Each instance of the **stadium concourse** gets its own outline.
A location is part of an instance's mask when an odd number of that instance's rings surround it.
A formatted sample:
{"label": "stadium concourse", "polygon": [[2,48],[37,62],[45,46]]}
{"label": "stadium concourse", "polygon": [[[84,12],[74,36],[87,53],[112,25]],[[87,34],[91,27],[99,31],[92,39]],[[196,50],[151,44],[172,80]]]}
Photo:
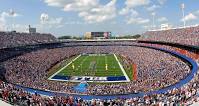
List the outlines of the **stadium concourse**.
{"label": "stadium concourse", "polygon": [[[167,105],[175,106],[180,105],[190,105],[199,101],[199,75],[198,70],[199,52],[198,45],[199,35],[198,37],[199,28],[198,26],[189,28],[171,30],[146,32],[143,38],[138,40],[122,40],[88,41],[74,41],[60,42],[50,34],[36,34],[30,35],[25,33],[1,32],[0,35],[4,39],[0,39],[1,43],[0,50],[0,62],[1,60],[0,69],[1,73],[0,90],[0,97],[2,100],[14,105],[37,105],[42,106],[47,105],[51,106],[56,105],[60,106],[63,105],[119,105],[119,106],[126,105],[158,105],[162,106]],[[130,82],[124,83],[107,83],[103,84],[95,83],[89,83],[89,84],[85,92],[80,92],[74,89],[77,83],[48,80],[49,76],[55,73],[55,71],[66,64],[80,54],[115,54],[120,57],[120,61],[131,80]],[[132,65],[136,65],[136,70],[133,70],[133,74],[127,69],[130,69]],[[190,35],[188,39],[186,35]]]}

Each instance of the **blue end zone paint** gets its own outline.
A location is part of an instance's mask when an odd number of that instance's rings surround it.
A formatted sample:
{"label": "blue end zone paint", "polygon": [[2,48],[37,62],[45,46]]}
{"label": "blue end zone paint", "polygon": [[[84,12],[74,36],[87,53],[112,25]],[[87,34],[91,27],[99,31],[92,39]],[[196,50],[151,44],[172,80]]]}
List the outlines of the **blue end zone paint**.
{"label": "blue end zone paint", "polygon": [[57,75],[54,76],[50,79],[59,80],[69,80],[71,78],[69,76]]}
{"label": "blue end zone paint", "polygon": [[126,77],[124,76],[109,76],[108,78],[107,76],[107,81],[119,81],[126,80]]}
{"label": "blue end zone paint", "polygon": [[[106,81],[122,81],[126,80],[126,77],[124,76],[108,76]],[[58,80],[66,81],[70,80],[70,76],[56,75],[51,78],[53,80],[57,80],[60,81]],[[88,78],[86,79],[85,80],[85,81],[89,81],[91,79]],[[81,78],[77,78],[77,82],[79,80],[81,80]],[[95,81],[97,80],[93,80],[91,81]]]}
{"label": "blue end zone paint", "polygon": [[[186,56],[173,51],[168,50],[160,48],[153,47],[149,47],[150,48],[158,50],[172,54],[178,56],[178,57],[183,59],[191,64],[192,66],[191,72],[188,75],[188,76],[179,82],[175,84],[168,87],[162,89],[149,92],[145,93],[142,92],[134,94],[128,94],[124,95],[126,94],[120,95],[107,95],[105,96],[101,95],[103,96],[97,95],[86,95],[70,94],[71,95],[75,97],[75,98],[80,97],[86,100],[90,100],[94,98],[99,99],[107,99],[124,98],[141,97],[145,95],[156,94],[167,93],[169,89],[170,90],[171,90],[175,88],[179,88],[193,79],[194,75],[197,73],[198,67],[197,63],[193,60],[191,58],[187,57]],[[58,93],[47,91],[36,90],[34,89],[23,87],[18,85],[17,87],[22,88],[27,91],[31,93],[33,93],[37,92],[39,94],[47,95],[52,96],[56,96],[54,95],[61,96],[68,96],[68,94],[62,93]],[[134,46],[132,45],[122,45],[125,46]],[[148,46],[141,46],[143,47],[147,47]]]}

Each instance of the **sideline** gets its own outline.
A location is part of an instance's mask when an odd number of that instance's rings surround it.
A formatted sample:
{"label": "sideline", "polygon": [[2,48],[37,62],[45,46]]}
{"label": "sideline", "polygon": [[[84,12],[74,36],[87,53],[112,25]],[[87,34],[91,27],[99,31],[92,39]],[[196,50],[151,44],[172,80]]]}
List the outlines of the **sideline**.
{"label": "sideline", "polygon": [[130,82],[130,80],[123,67],[120,63],[116,55],[114,53],[114,56],[119,65],[121,70],[122,70],[123,73],[126,78],[126,81],[124,82]]}
{"label": "sideline", "polygon": [[68,63],[68,64],[63,67],[58,71],[49,77],[48,80],[52,80],[52,78],[63,70],[68,66],[74,61],[80,57],[81,55],[82,54],[79,55],[74,59]]}

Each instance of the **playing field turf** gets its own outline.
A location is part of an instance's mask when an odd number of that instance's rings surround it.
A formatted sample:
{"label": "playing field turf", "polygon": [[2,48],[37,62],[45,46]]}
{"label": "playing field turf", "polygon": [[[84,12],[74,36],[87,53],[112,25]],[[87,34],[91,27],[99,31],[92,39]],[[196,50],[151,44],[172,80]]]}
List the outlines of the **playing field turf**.
{"label": "playing field turf", "polygon": [[100,77],[113,76],[124,76],[122,71],[115,56],[112,54],[84,54],[86,55],[82,55],[75,59],[71,62],[61,69],[59,71],[58,75],[71,76],[96,76]]}

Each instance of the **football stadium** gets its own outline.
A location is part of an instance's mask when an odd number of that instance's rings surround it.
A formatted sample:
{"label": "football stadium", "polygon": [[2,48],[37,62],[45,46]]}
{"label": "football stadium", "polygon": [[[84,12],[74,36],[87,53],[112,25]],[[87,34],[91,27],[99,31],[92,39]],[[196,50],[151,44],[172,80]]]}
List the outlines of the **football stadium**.
{"label": "football stadium", "polygon": [[19,1],[3,0],[0,6],[0,106],[97,106],[199,106],[199,20],[198,1],[186,0],[179,1],[159,0],[126,0],[122,1],[116,0],[52,0],[23,0]]}

